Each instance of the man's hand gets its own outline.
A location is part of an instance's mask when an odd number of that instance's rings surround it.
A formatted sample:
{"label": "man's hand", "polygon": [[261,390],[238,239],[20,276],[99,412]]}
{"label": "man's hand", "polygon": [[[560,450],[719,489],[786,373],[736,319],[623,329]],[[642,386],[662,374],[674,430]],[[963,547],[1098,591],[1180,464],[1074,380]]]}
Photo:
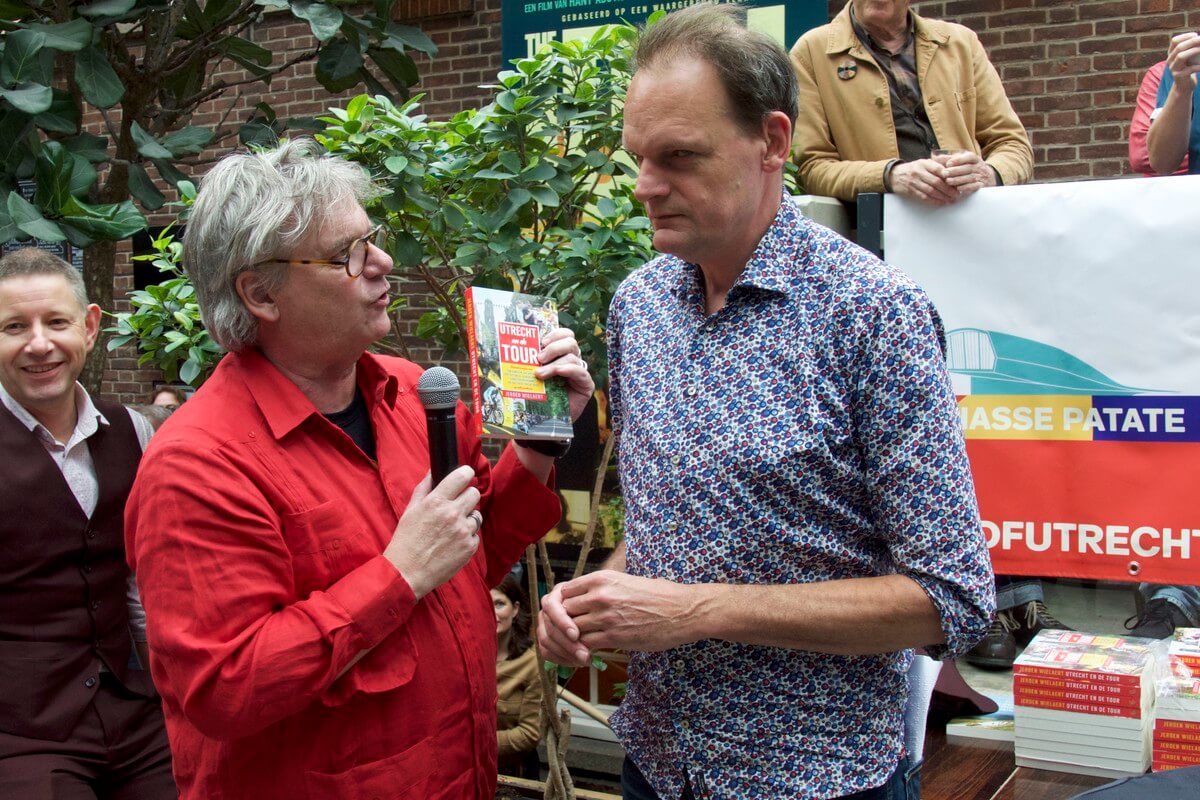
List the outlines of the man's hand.
{"label": "man's hand", "polygon": [[541,365],[535,372],[537,378],[544,380],[552,376],[559,376],[565,378],[570,406],[571,421],[577,420],[594,393],[595,385],[581,356],[581,352],[573,332],[567,328],[556,328],[543,337],[539,358]]}
{"label": "man's hand", "polygon": [[699,629],[705,593],[701,585],[689,586],[662,579],[645,578],[606,570],[589,574],[559,585],[543,600],[538,631],[539,644],[545,656],[558,664],[585,666],[592,650],[616,648],[650,651],[659,651],[704,638]]}
{"label": "man's hand", "polygon": [[481,493],[470,483],[475,476],[472,468],[464,465],[454,470],[431,490],[431,478],[428,473],[416,488],[383,554],[401,573],[418,599],[452,578],[470,559],[478,548],[482,517],[476,509]]}
{"label": "man's hand", "polygon": [[958,190],[947,182],[947,168],[931,158],[897,164],[892,169],[890,176],[891,189],[895,194],[929,204],[941,206],[957,202],[959,198]]}
{"label": "man's hand", "polygon": [[1168,50],[1167,67],[1171,72],[1174,83],[1172,90],[1187,96],[1189,100],[1197,85],[1197,75],[1200,71],[1200,33],[1188,32],[1173,36]]}
{"label": "man's hand", "polygon": [[945,183],[957,193],[956,200],[967,197],[980,189],[996,185],[996,175],[993,169],[977,154],[972,151],[963,150],[944,155],[935,156],[932,158],[944,167]]}

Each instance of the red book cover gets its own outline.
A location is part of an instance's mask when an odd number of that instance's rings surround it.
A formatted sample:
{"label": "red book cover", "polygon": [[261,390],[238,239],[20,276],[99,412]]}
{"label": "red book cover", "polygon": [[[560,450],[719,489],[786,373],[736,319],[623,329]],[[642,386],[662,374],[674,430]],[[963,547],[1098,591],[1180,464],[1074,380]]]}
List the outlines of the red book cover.
{"label": "red book cover", "polygon": [[1141,705],[1149,699],[1149,684],[1134,685],[1083,680],[1060,679],[1047,677],[1019,674],[1014,676],[1014,692],[1020,691],[1036,695],[1051,692],[1080,693],[1094,695],[1097,701]]}
{"label": "red book cover", "polygon": [[1041,687],[1028,688],[1022,687],[1014,681],[1014,702],[1019,705],[1029,705],[1036,701],[1053,702],[1066,702],[1101,705],[1115,709],[1125,709],[1133,711],[1148,710],[1148,697],[1144,699],[1140,694],[1133,697]]}
{"label": "red book cover", "polygon": [[1142,710],[1138,708],[1128,708],[1104,704],[1051,699],[1025,697],[1024,700],[1014,695],[1014,705],[1100,716],[1139,719],[1143,717]]}
{"label": "red book cover", "polygon": [[1086,682],[1097,684],[1106,684],[1140,688],[1142,683],[1142,675],[1138,673],[1109,673],[1061,667],[1049,667],[1015,664],[1013,671],[1015,676],[1031,676],[1062,680],[1068,680]]}

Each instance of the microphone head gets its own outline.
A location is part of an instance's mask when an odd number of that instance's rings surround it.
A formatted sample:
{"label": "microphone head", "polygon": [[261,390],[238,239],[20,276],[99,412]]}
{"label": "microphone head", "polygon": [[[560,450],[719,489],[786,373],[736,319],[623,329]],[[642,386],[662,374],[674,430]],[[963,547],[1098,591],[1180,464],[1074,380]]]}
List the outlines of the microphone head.
{"label": "microphone head", "polygon": [[456,375],[450,369],[440,366],[436,366],[428,369],[422,374],[418,382],[417,389],[421,404],[427,410],[437,410],[454,409],[460,397],[460,384]]}

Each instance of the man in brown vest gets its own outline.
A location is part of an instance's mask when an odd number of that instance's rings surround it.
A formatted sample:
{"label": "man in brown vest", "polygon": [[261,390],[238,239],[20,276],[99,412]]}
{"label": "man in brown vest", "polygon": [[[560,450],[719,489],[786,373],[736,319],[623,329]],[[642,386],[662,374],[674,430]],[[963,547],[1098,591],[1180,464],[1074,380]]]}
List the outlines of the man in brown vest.
{"label": "man in brown vest", "polygon": [[176,795],[160,703],[147,672],[131,667],[131,647],[136,639],[141,663],[145,664],[145,619],[125,562],[122,512],[150,427],[144,418],[118,405],[90,398],[77,379],[99,332],[100,309],[87,301],[81,275],[61,259],[31,247],[0,257],[0,544],[0,797],[33,800],[68,798],[172,798]]}

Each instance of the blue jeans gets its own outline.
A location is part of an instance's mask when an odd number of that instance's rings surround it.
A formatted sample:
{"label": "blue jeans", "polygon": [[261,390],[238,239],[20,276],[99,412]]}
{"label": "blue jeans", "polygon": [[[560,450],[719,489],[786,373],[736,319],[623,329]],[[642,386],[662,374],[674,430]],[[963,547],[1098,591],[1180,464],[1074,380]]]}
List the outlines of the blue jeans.
{"label": "blue jeans", "polygon": [[996,611],[1004,611],[1023,606],[1032,601],[1044,601],[1041,579],[1034,577],[995,575],[996,599]]}
{"label": "blue jeans", "polygon": [[[884,785],[844,796],[839,800],[920,800],[920,763],[910,767],[908,757],[904,757],[900,762],[896,769]],[[630,758],[626,757],[623,762],[621,782],[623,800],[662,800]],[[685,787],[680,800],[697,800],[689,781]]]}
{"label": "blue jeans", "polygon": [[1143,583],[1138,586],[1139,591],[1146,602],[1156,599],[1164,599],[1182,611],[1192,626],[1200,625],[1200,587],[1190,586],[1159,585]]}

